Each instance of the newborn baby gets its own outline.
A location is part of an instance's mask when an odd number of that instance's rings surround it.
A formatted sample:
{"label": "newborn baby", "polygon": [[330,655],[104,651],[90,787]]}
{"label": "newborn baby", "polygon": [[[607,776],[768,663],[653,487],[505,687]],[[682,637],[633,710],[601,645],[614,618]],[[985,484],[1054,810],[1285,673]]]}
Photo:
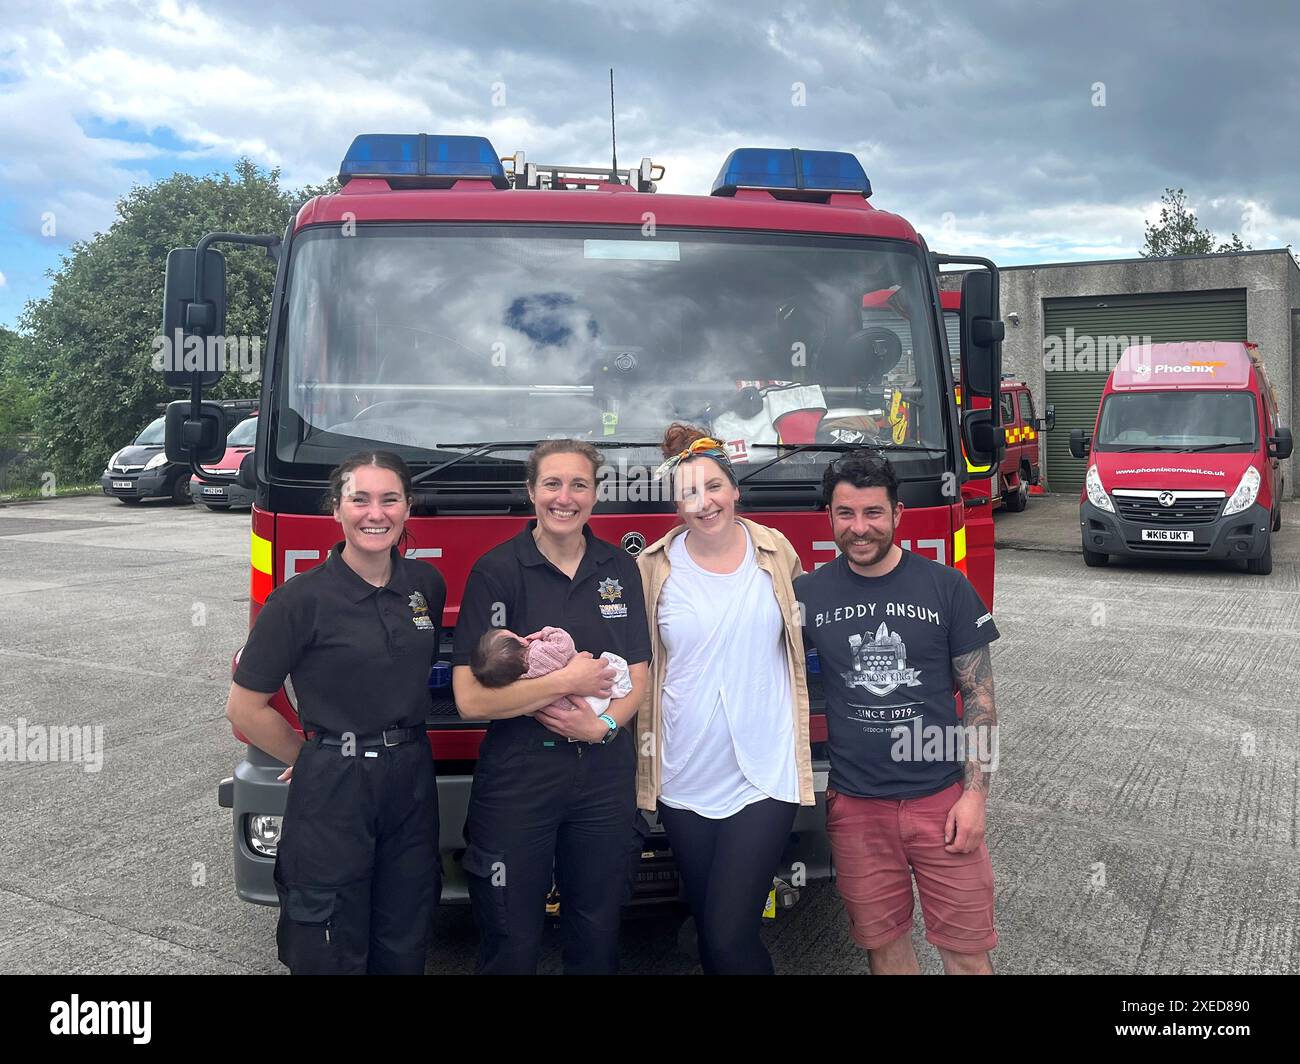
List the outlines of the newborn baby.
{"label": "newborn baby", "polygon": [[[482,685],[493,688],[503,687],[519,679],[539,677],[561,669],[575,657],[577,652],[572,638],[564,629],[546,626],[531,643],[505,628],[492,628],[485,632],[470,657],[471,671]],[[613,697],[620,698],[629,694],[632,687],[628,663],[620,656],[607,651],[600,655],[614,667]],[[582,709],[602,715],[607,709],[612,699],[587,696],[575,698],[565,696],[547,708]]]}

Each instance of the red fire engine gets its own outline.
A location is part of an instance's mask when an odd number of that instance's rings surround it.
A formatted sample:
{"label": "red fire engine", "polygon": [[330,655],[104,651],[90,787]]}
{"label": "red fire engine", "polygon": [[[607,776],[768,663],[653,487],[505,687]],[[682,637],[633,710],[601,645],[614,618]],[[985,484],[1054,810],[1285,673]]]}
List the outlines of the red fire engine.
{"label": "red fire engine", "polygon": [[[224,260],[214,243],[261,246],[278,261],[255,447],[237,477],[253,489],[250,623],[273,588],[323,560],[339,529],[321,506],[328,471],[350,452],[376,447],[401,453],[415,474],[411,556],[437,564],[449,585],[443,646],[447,659],[465,577],[478,555],[515,534],[529,517],[522,462],[536,441],[561,435],[588,439],[607,455],[591,530],[634,555],[676,521],[671,502],[648,474],[661,461],[655,443],[670,420],[697,421],[727,440],[737,461],[744,514],[784,531],[810,571],[836,555],[818,487],[826,462],[856,446],[879,450],[895,464],[905,507],[901,545],[964,571],[992,596],[992,537],[969,549],[963,484],[996,465],[1002,447],[997,408],[1001,338],[996,267],[985,259],[932,255],[907,220],[871,206],[871,182],[851,153],[741,148],[728,157],[709,196],[659,195],[662,170],[647,159],[632,169],[539,165],[519,154],[502,160],[484,138],[423,135],[363,135],[356,139],[340,167],[341,192],[308,201],[282,235],[213,234],[169,256],[163,321],[167,336],[220,338],[225,314]],[[218,797],[232,811],[236,888],[242,899],[274,904],[271,872],[286,795],[279,764],[251,744]],[[445,662],[432,668],[428,730],[439,778],[446,901],[463,899],[462,826],[482,726],[457,717]],[[226,433],[200,391],[219,377],[219,367],[188,365],[168,370],[168,383],[190,393],[169,408],[167,451],[210,482],[222,479],[202,466],[221,457]],[[829,856],[820,806],[801,810],[786,862],[800,861],[810,878],[827,873]],[[947,263],[967,263],[957,327],[959,380],[951,369],[936,269]],[[639,900],[677,893],[669,857],[654,835],[636,880]],[[820,799],[825,783],[825,726],[814,659],[812,736]],[[282,691],[272,704],[298,728],[290,697]],[[955,385],[984,406],[955,404]]]}

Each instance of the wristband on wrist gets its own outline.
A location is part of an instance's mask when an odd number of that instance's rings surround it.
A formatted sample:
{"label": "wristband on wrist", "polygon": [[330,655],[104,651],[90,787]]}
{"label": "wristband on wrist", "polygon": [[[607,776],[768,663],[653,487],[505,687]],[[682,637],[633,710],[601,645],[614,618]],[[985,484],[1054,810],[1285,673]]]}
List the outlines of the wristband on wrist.
{"label": "wristband on wrist", "polygon": [[619,729],[617,722],[607,714],[601,714],[598,719],[602,721],[607,725],[608,731],[600,741],[601,746],[607,744],[615,737]]}

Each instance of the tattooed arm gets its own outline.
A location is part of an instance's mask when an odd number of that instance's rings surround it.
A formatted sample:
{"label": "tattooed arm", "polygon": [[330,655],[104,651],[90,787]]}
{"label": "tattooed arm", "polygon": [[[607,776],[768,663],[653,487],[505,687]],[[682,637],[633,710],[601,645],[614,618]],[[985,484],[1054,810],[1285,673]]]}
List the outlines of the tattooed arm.
{"label": "tattooed arm", "polygon": [[948,812],[945,827],[945,849],[952,853],[972,853],[983,843],[985,832],[985,809],[992,768],[996,765],[997,735],[990,650],[987,645],[952,659],[953,673],[963,700],[963,730],[966,737],[967,755],[962,795]]}
{"label": "tattooed arm", "polygon": [[996,756],[995,738],[997,721],[994,698],[990,648],[986,645],[968,653],[952,658],[953,673],[963,700],[963,726],[968,739],[964,786],[965,790],[987,794],[991,777],[986,763]]}

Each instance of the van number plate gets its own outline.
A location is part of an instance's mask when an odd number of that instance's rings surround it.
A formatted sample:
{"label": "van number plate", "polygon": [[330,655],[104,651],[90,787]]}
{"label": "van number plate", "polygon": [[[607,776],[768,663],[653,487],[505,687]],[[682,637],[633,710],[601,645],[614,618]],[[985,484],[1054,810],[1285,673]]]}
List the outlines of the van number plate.
{"label": "van number plate", "polygon": [[129,489],[134,487],[134,482],[127,480],[123,481],[121,480],[112,481],[112,487],[119,489]]}
{"label": "van number plate", "polygon": [[1190,530],[1148,529],[1141,529],[1141,537],[1143,541],[1170,542],[1179,543],[1184,542],[1189,543],[1194,542],[1194,532]]}

